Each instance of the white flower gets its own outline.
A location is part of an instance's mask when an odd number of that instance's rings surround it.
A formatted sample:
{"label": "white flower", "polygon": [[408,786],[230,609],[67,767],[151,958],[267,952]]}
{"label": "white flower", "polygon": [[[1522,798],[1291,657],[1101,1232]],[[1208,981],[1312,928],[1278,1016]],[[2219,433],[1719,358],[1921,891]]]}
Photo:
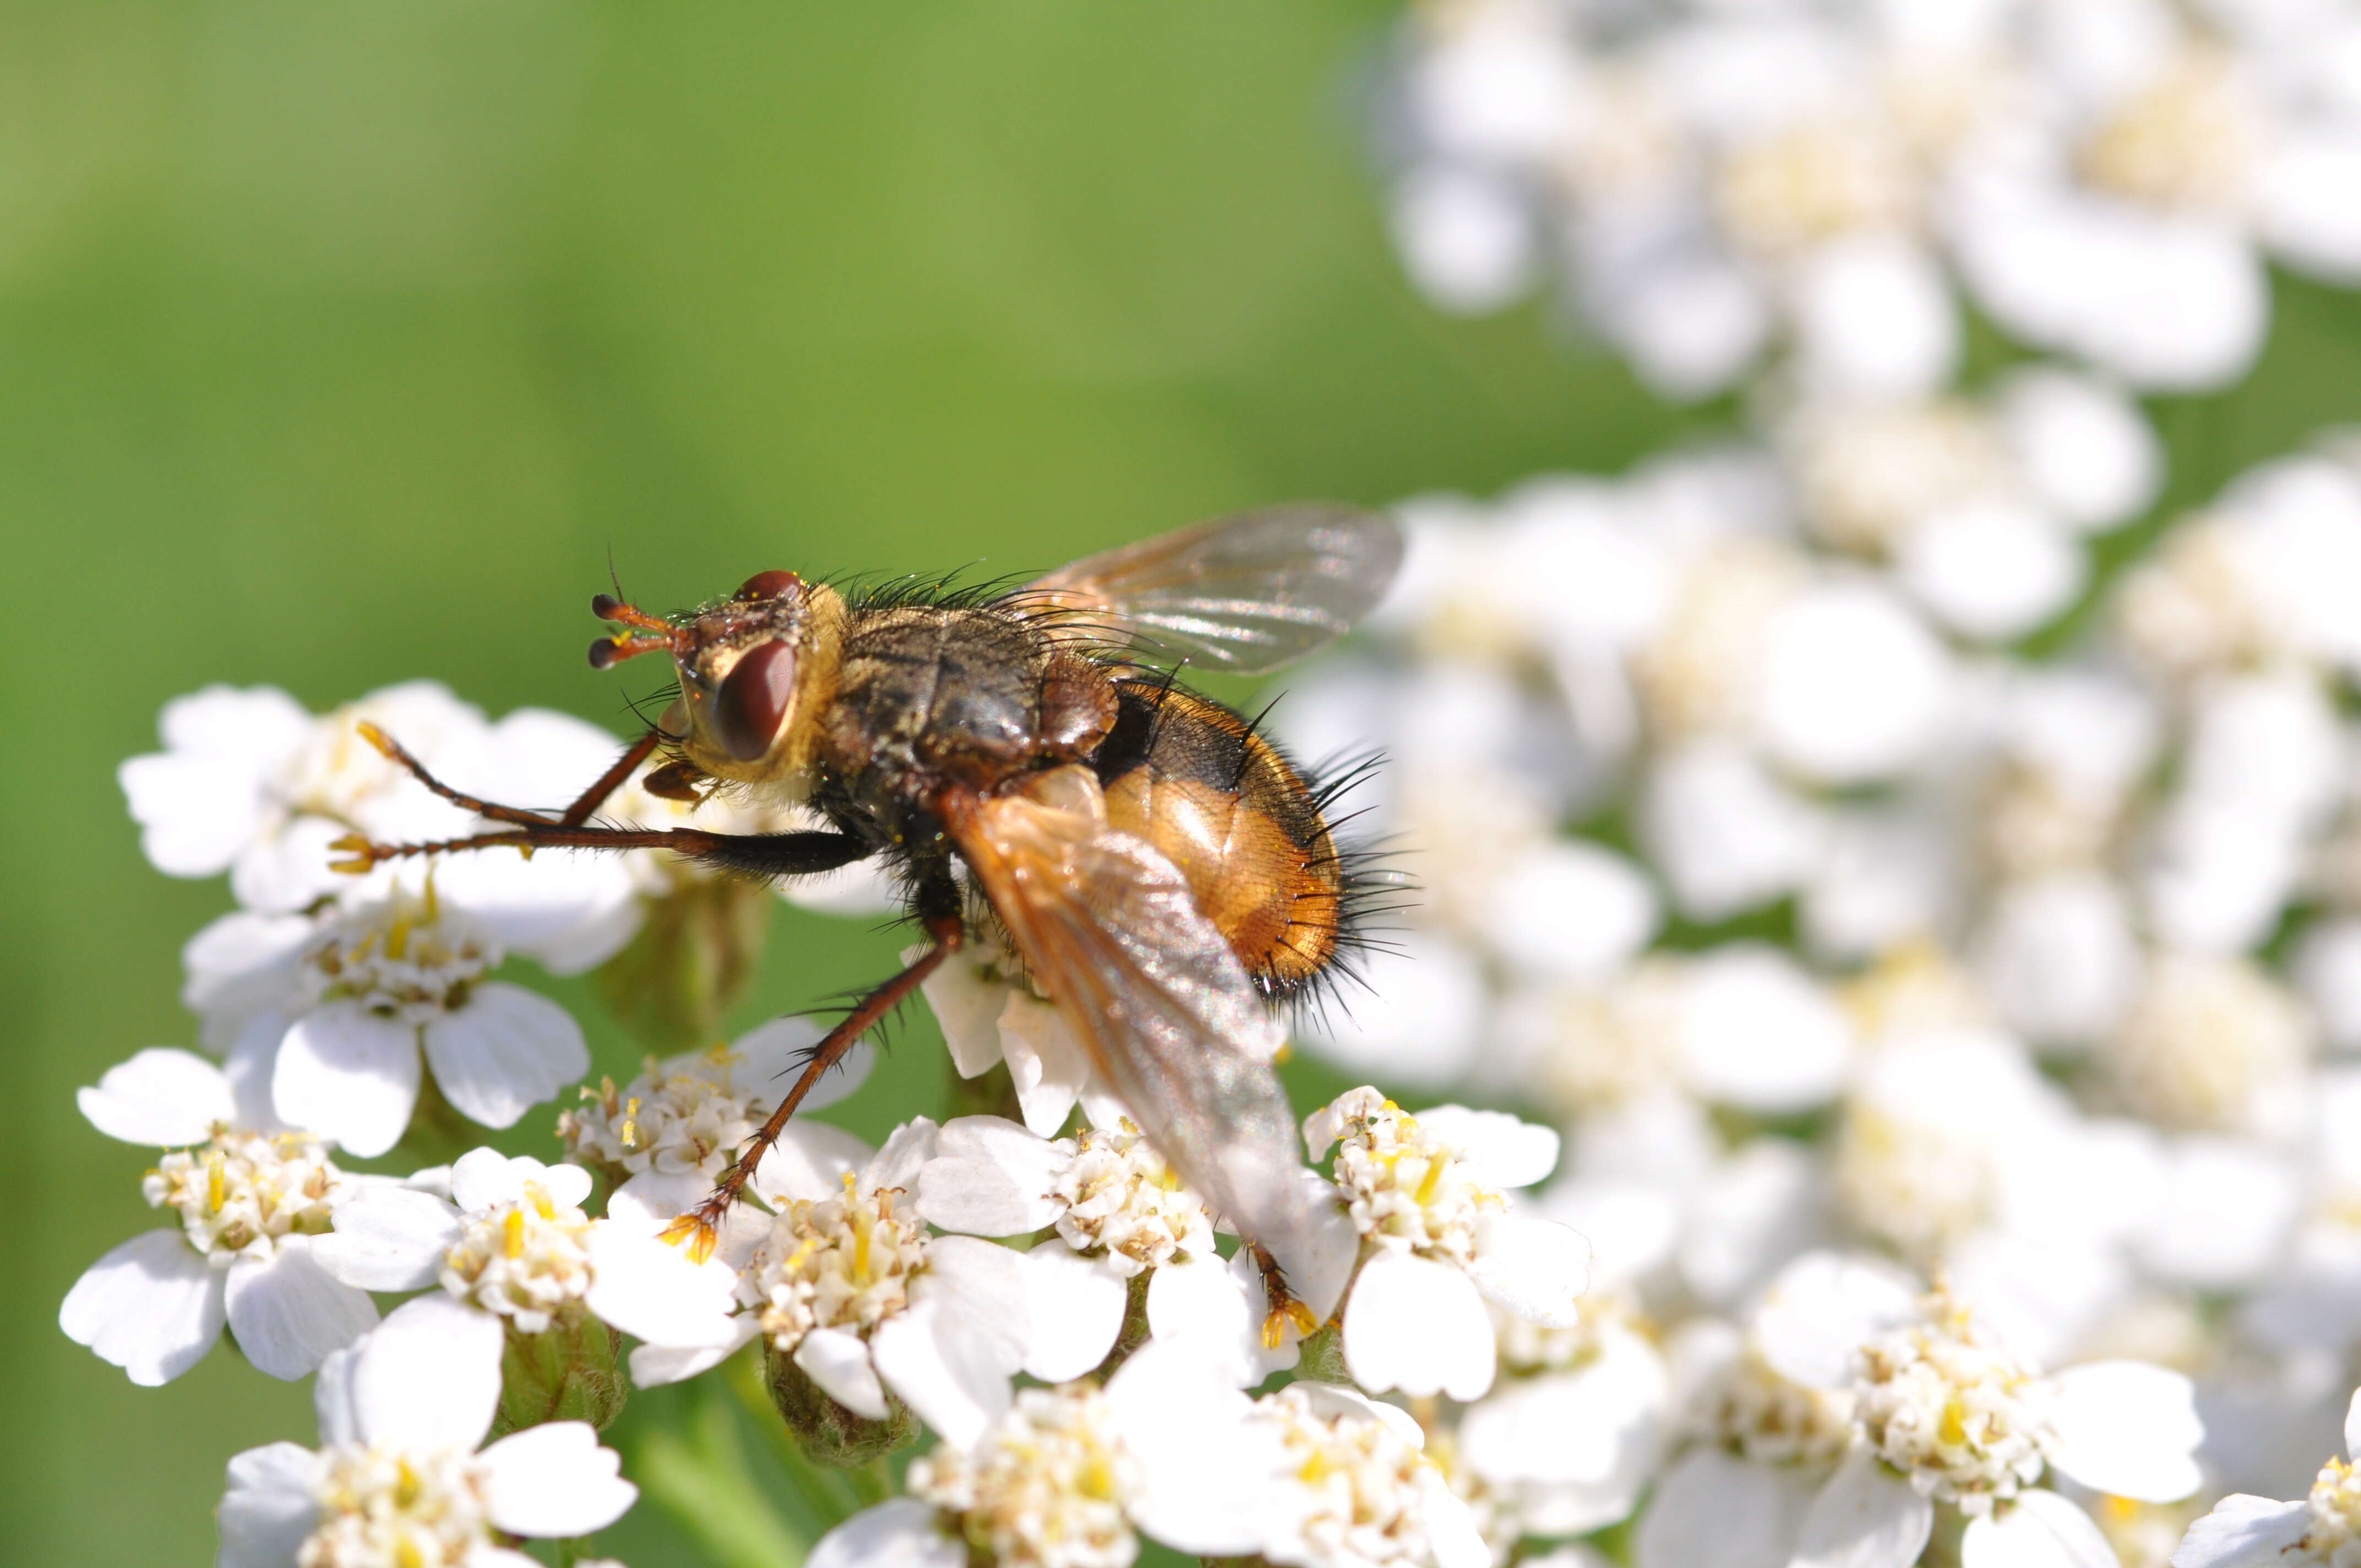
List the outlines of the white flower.
{"label": "white flower", "polygon": [[[2285,1503],[2244,1494],[2228,1495],[2191,1525],[2171,1559],[2173,1568],[2349,1568],[2361,1559],[2361,1482],[2351,1462],[2332,1458],[2323,1464],[2307,1497]],[[2345,1420],[2345,1446],[2348,1455],[2361,1449],[2361,1393],[2356,1393]]]}
{"label": "white flower", "polygon": [[1340,1317],[1344,1354],[1356,1383],[1367,1388],[1473,1400],[1492,1386],[1496,1339],[1486,1301],[1546,1326],[1573,1327],[1587,1278],[1587,1244],[1565,1227],[1510,1210],[1502,1190],[1531,1184],[1547,1174],[1558,1156],[1555,1135],[1504,1114],[1443,1106],[1414,1119],[1371,1088],[1349,1091],[1306,1119],[1304,1138],[1315,1161],[1334,1146],[1334,1180],[1358,1234],[1362,1263]]}
{"label": "white flower", "polygon": [[275,1377],[298,1379],[376,1323],[377,1310],[365,1293],[329,1276],[313,1252],[353,1186],[316,1136],[283,1128],[249,1102],[242,1104],[223,1069],[189,1052],[152,1047],[115,1067],[78,1096],[84,1113],[99,1130],[128,1142],[169,1147],[142,1184],[149,1205],[173,1211],[177,1227],[148,1232],[111,1250],[80,1277],[59,1311],[62,1330],[145,1386],[168,1383],[201,1360],[226,1324],[249,1363]]}
{"label": "white flower", "polygon": [[[581,1104],[560,1114],[558,1133],[575,1161],[607,1171],[627,1193],[642,1177],[659,1179],[645,1185],[675,1199],[695,1196],[673,1179],[693,1175],[709,1181],[718,1179],[792,1084],[821,1031],[802,1017],[787,1016],[769,1021],[727,1045],[647,1062],[642,1072],[619,1090],[610,1078],[580,1091]],[[815,1083],[755,1173],[750,1190],[765,1199],[833,1179],[864,1162],[870,1151],[850,1134],[803,1114],[838,1102],[859,1088],[875,1060],[873,1048],[865,1041],[855,1045],[837,1068]]]}
{"label": "white flower", "polygon": [[814,1545],[810,1568],[957,1568],[976,1552],[1010,1568],[1125,1568],[1136,1559],[1141,1532],[1187,1554],[1241,1555],[1259,1551],[1279,1519],[1290,1453],[1246,1399],[1186,1351],[1167,1345],[1142,1348],[1100,1389],[1086,1382],[1025,1391],[967,1446],[946,1442],[913,1463],[906,1480],[910,1495],[857,1514]]}
{"label": "white flower", "polygon": [[1513,1525],[1513,1535],[1560,1536],[1587,1533],[1627,1518],[1658,1469],[1667,1435],[1671,1387],[1664,1357],[1642,1332],[1611,1310],[1586,1311],[1576,1329],[1545,1329],[1496,1310],[1501,1360],[1507,1376],[1461,1418],[1455,1458],[1483,1485],[1502,1524]]}
{"label": "white flower", "polygon": [[576,1538],[609,1525],[634,1502],[637,1489],[619,1476],[620,1462],[586,1422],[564,1421],[532,1427],[480,1449],[500,1395],[500,1333],[496,1321],[436,1296],[406,1304],[350,1351],[338,1352],[323,1366],[315,1393],[322,1447],[316,1451],[280,1442],[233,1457],[220,1512],[223,1568],[522,1568],[533,1559],[500,1543],[503,1536]]}
{"label": "white flower", "polygon": [[2161,457],[2154,434],[2131,401],[2101,382],[2050,368],[2015,374],[1989,406],[1954,399],[1918,403],[1806,405],[1788,418],[1785,436],[1808,523],[1828,543],[1893,565],[1903,586],[1953,631],[1975,639],[2006,639],[2032,631],[2065,608],[2083,585],[2088,570],[2076,535],[2125,522],[2147,506],[2161,480]]}
{"label": "white flower", "polygon": [[[1024,1368],[1029,1375],[1051,1382],[1080,1376],[1104,1363],[1122,1331],[1130,1300],[1129,1282],[1146,1274],[1143,1305],[1150,1331],[1156,1337],[1198,1336],[1202,1352],[1224,1362],[1242,1387],[1295,1364],[1294,1332],[1275,1347],[1265,1343],[1265,1293],[1249,1253],[1224,1262],[1214,1249],[1213,1215],[1126,1120],[1113,1129],[1086,1129],[1074,1139],[1047,1140],[999,1117],[956,1118],[944,1125],[917,1182],[917,1212],[942,1229],[979,1235],[1016,1236],[1052,1228],[1056,1234],[1024,1255],[1033,1338]],[[1325,1281],[1290,1279],[1300,1294],[1331,1295]]]}
{"label": "white flower", "polygon": [[166,705],[159,725],[167,751],[130,759],[118,773],[151,862],[173,876],[212,876],[227,870],[240,904],[265,912],[288,912],[345,891],[351,881],[330,871],[332,841],[356,831],[391,842],[459,837],[470,829],[468,815],[436,798],[358,734],[358,722],[375,721],[431,766],[442,766],[483,746],[486,728],[482,714],[433,682],[415,682],[374,692],[347,707],[316,718],[278,689],[213,686]]}
{"label": "white flower", "polygon": [[1692,1451],[1666,1477],[1639,1533],[1642,1568],[1670,1568],[1723,1537],[1762,1541],[1764,1562],[1842,1562],[1854,1568],[1905,1568],[1927,1542],[1938,1504],[1967,1518],[1963,1562],[2113,1562],[2089,1516],[2038,1483],[2052,1469],[2093,1490],[2163,1502],[2194,1492],[2201,1477],[2192,1454],[2202,1436],[2187,1378],[2138,1362],[2095,1362],[2045,1377],[2005,1348],[1952,1297],[1913,1299],[1908,1283],[1887,1266],[1810,1253],[1792,1263],[1754,1308],[1745,1337],[1721,1336],[1691,1348],[1707,1444]]}
{"label": "white flower", "polygon": [[1107,1091],[1096,1080],[1084,1047],[1054,1004],[1016,976],[1006,956],[990,942],[978,939],[967,943],[924,981],[922,988],[942,1028],[954,1066],[963,1078],[975,1078],[1004,1059],[1007,1064],[1027,1128],[1043,1136],[1055,1136],[1086,1091],[1105,1102]]}
{"label": "white flower", "polygon": [[1310,1568],[1486,1568],[1490,1555],[1466,1503],[1453,1493],[1444,1473],[1423,1454],[1423,1432],[1405,1413],[1339,1386],[1305,1382],[1289,1386],[1256,1403],[1256,1421],[1279,1439],[1291,1472],[1259,1554],[1271,1563]]}
{"label": "white flower", "polygon": [[[1026,1255],[973,1237],[929,1235],[911,1197],[939,1135],[936,1124],[922,1117],[899,1128],[864,1166],[829,1181],[804,1172],[782,1193],[775,1217],[739,1206],[720,1231],[718,1256],[736,1273],[735,1294],[721,1312],[631,1353],[632,1376],[643,1385],[681,1380],[704,1370],[759,1336],[844,1409],[873,1420],[887,1419],[895,1395],[946,1441],[966,1447],[1009,1408],[1011,1377],[1027,1366],[1034,1343]],[[659,1205],[647,1218],[659,1223],[667,1208]]]}
{"label": "white flower", "polygon": [[271,1097],[277,1113],[366,1157],[389,1151],[408,1127],[421,1088],[422,1057],[445,1099],[470,1120],[502,1128],[587,1072],[590,1060],[579,1026],[561,1006],[524,988],[488,978],[506,948],[494,924],[444,899],[432,878],[416,895],[396,885],[385,898],[309,916],[227,915],[204,929],[188,946],[186,1000],[208,1019],[208,1033],[268,1058]]}
{"label": "white flower", "polygon": [[2167,1129],[2263,1134],[2288,1133],[2300,1116],[2313,1040],[2312,1023],[2294,996],[2259,967],[2243,959],[2165,955],[2151,965],[2146,982],[2101,1051],[2112,1081],[2125,1104]]}
{"label": "white flower", "polygon": [[377,1291],[418,1290],[439,1283],[446,1293],[530,1334],[546,1332],[580,1308],[650,1343],[683,1347],[721,1343],[727,1331],[718,1321],[730,1306],[732,1276],[719,1265],[699,1265],[655,1239],[647,1216],[592,1221],[579,1207],[592,1186],[588,1170],[478,1148],[462,1157],[448,1169],[448,1199],[415,1185],[375,1187],[356,1195],[337,1210],[338,1231],[315,1250],[320,1265],[348,1284]]}

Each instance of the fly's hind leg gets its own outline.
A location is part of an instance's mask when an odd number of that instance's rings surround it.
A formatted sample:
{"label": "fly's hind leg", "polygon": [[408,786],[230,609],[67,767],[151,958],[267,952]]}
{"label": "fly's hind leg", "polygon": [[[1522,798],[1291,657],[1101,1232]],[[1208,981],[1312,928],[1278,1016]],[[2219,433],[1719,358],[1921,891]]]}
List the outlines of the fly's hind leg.
{"label": "fly's hind leg", "polygon": [[1259,1242],[1246,1242],[1264,1286],[1267,1309],[1261,1337],[1266,1349],[1276,1350],[1280,1346],[1286,1328],[1293,1327],[1300,1337],[1311,1335],[1321,1325],[1310,1308],[1289,1289],[1282,1267],[1271,1253]]}
{"label": "fly's hind leg", "polygon": [[700,1262],[711,1255],[720,1224],[752,1178],[763,1157],[775,1144],[795,1110],[824,1073],[841,1060],[853,1044],[910,994],[964,941],[958,887],[944,868],[930,872],[919,884],[915,907],[931,945],[903,970],[871,992],[813,1047],[796,1080],[763,1125],[747,1140],[703,1203],[675,1220],[662,1234],[666,1241],[687,1244],[690,1255]]}

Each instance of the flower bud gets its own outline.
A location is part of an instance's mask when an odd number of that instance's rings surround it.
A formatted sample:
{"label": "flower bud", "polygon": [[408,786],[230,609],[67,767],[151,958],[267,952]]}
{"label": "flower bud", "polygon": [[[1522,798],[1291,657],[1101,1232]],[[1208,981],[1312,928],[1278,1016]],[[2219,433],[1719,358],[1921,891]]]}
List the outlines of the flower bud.
{"label": "flower bud", "polygon": [[760,957],[775,900],[762,883],[735,877],[680,878],[669,891],[650,900],[647,918],[630,944],[595,973],[601,997],[619,1020],[647,1046],[664,1052],[711,1042],[724,1014],[743,993]]}
{"label": "flower bud", "polygon": [[628,1385],[619,1370],[620,1343],[615,1332],[576,1301],[558,1313],[552,1326],[543,1332],[522,1332],[511,1320],[503,1341],[501,1395],[492,1432],[495,1437],[550,1421],[580,1420],[603,1430],[622,1410]]}
{"label": "flower bud", "polygon": [[820,1388],[788,1354],[780,1354],[766,1339],[763,1343],[765,1374],[773,1401],[804,1455],[815,1464],[831,1468],[859,1469],[913,1442],[918,1434],[917,1420],[898,1398],[887,1393],[889,1415],[882,1420],[863,1417],[840,1404]]}

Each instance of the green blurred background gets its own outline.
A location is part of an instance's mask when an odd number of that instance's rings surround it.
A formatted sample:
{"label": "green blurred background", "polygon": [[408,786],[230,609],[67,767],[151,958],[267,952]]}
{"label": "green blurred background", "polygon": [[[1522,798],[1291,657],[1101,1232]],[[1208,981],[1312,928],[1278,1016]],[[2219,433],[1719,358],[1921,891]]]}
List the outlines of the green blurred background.
{"label": "green blurred background", "polygon": [[[480,0],[260,0],[214,6],[75,2],[0,9],[0,525],[14,622],[0,874],[0,1025],[12,1110],[1,1145],[0,1562],[209,1562],[223,1461],[246,1445],[313,1436],[307,1390],[254,1375],[225,1348],[167,1389],[139,1390],[57,1332],[56,1303],[88,1262],[153,1219],[136,1191],[144,1157],[88,1129],[71,1091],[139,1047],[192,1040],[177,996],[180,946],[227,897],[147,868],[112,776],[121,758],[152,747],[159,705],[207,681],[280,684],[317,709],[401,678],[435,676],[494,712],[537,703],[626,728],[622,694],[653,683],[593,674],[580,657],[609,556],[642,603],[686,603],[774,565],[810,569],[1041,566],[1224,509],[1301,495],[1378,501],[1436,487],[1487,492],[1541,469],[1608,469],[1731,412],[1656,409],[1613,363],[1560,344],[1538,307],[1479,323],[1440,318],[1412,296],[1392,263],[1361,133],[1395,7],[1359,0],[1044,0],[639,7]],[[2361,305],[2286,280],[2266,366],[2237,393],[2158,408],[2175,456],[2169,510],[2321,424],[2361,416]],[[886,970],[893,934],[782,908],[746,1024]],[[638,1398],[615,1439],[679,1486],[731,1487],[733,1450],[766,1469],[748,1423],[676,1393]],[[697,1531],[646,1506],[601,1541],[638,1567],[787,1560],[789,1537],[752,1527]],[[869,1135],[941,1101],[940,1050],[923,1019],[840,1119]],[[628,1074],[637,1047],[593,1017],[600,1069]],[[540,1116],[504,1142],[548,1154]]]}

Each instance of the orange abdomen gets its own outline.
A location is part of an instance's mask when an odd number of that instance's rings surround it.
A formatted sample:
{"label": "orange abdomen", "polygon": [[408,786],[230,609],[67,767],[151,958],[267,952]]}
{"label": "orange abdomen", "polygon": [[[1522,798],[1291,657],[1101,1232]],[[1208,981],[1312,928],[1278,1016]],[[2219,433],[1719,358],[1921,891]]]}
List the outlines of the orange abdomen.
{"label": "orange abdomen", "polygon": [[1200,909],[1210,916],[1266,996],[1289,997],[1318,976],[1335,958],[1345,894],[1344,867],[1312,791],[1293,766],[1234,711],[1210,699],[1156,682],[1119,682],[1117,723],[1096,755],[1111,825],[1146,839],[1180,870]]}

